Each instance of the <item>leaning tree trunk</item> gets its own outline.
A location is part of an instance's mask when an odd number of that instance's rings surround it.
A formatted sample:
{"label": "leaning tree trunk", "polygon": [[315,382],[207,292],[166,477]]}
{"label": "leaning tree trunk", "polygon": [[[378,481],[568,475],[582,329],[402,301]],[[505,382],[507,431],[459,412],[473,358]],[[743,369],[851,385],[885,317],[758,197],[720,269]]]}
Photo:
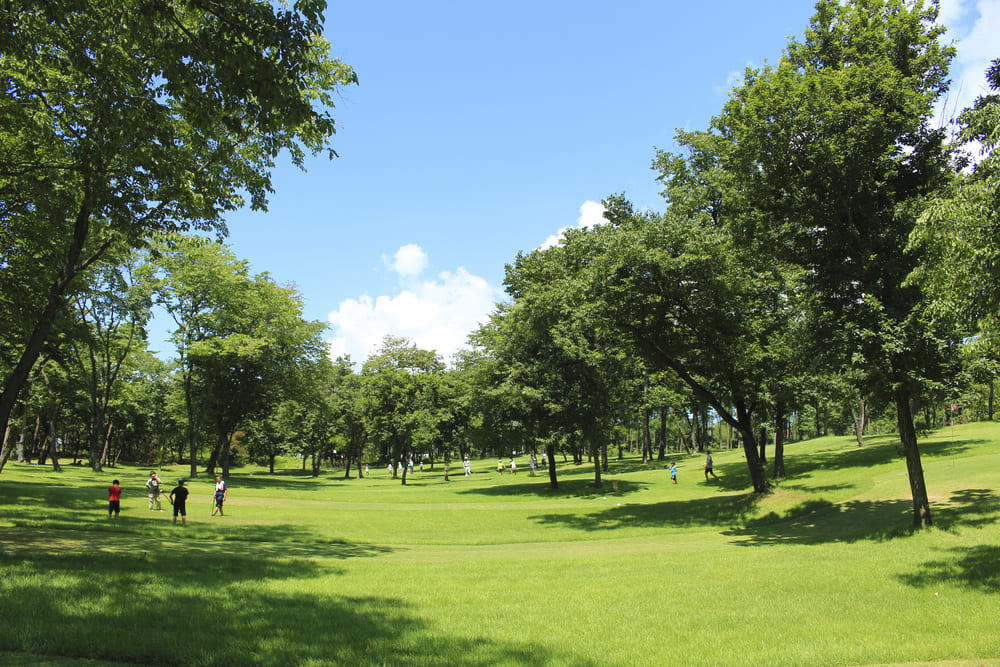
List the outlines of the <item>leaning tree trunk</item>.
{"label": "leaning tree trunk", "polygon": [[917,439],[910,407],[909,395],[905,389],[896,389],[894,395],[897,412],[897,421],[907,466],[913,506],[913,527],[928,527],[932,525],[928,496],[923,473]]}

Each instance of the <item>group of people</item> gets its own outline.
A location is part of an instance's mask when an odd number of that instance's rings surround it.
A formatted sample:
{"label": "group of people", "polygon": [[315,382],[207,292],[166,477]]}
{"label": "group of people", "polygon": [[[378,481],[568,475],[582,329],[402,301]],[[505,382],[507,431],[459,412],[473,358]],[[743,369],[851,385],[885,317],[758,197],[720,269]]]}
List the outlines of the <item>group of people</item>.
{"label": "group of people", "polygon": [[[183,526],[186,526],[186,503],[191,491],[186,487],[184,478],[180,478],[176,487],[168,494],[168,500],[173,507],[173,522],[175,526],[179,516]],[[146,483],[149,511],[162,511],[161,502],[162,484],[157,472],[152,470]],[[217,476],[213,496],[214,506],[211,516],[224,516],[223,506],[228,497],[228,486],[221,476]],[[115,479],[108,489],[109,499],[108,517],[118,519],[120,512],[120,502],[122,491],[119,480]]]}
{"label": "group of people", "polygon": [[[704,473],[706,481],[707,481],[710,475],[717,480],[719,479],[714,472],[714,466],[712,457],[710,451],[706,450],[706,460],[704,466]],[[669,468],[672,483],[677,485],[677,474],[678,470],[676,461],[672,461]]]}

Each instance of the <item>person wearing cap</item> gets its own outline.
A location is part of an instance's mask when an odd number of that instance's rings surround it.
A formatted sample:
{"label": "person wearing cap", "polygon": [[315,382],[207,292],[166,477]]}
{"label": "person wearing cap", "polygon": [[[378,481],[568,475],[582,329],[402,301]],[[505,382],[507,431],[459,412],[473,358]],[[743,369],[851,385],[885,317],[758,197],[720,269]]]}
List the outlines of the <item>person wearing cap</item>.
{"label": "person wearing cap", "polygon": [[178,515],[180,515],[182,520],[182,525],[186,527],[186,500],[189,494],[189,490],[184,485],[185,480],[182,478],[178,480],[178,485],[170,492],[169,497],[174,509],[173,512],[173,524],[176,525]]}
{"label": "person wearing cap", "polygon": [[147,480],[146,485],[148,494],[149,506],[150,511],[154,511],[154,504],[157,511],[162,511],[160,495],[160,481],[156,472],[157,471],[151,471],[149,480]]}

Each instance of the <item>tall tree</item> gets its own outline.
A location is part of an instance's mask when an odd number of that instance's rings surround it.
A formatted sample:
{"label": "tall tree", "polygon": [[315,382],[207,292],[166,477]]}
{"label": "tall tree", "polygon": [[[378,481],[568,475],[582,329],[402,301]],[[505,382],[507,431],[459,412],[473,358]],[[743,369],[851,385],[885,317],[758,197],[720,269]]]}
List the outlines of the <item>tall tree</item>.
{"label": "tall tree", "polygon": [[72,300],[72,312],[77,320],[76,335],[63,342],[63,355],[83,379],[89,396],[89,433],[88,438],[90,465],[95,472],[100,472],[112,425],[109,421],[109,407],[123,366],[133,351],[145,337],[145,327],[150,315],[151,297],[146,267],[140,267],[136,257],[131,257],[117,263],[99,263],[87,275],[87,289],[78,293]]}
{"label": "tall tree", "polygon": [[903,282],[923,259],[920,253],[906,253],[906,244],[924,199],[941,186],[949,164],[943,133],[931,125],[933,106],[947,87],[947,67],[955,50],[941,42],[945,27],[936,24],[937,4],[899,0],[821,0],[803,40],[791,40],[778,66],[749,71],[713,125],[727,145],[724,165],[751,211],[739,231],[756,245],[804,268],[806,279],[822,315],[816,330],[844,359],[854,355],[864,360],[870,387],[893,398],[910,481],[915,525],[931,525],[931,516],[910,403],[951,343],[947,336],[926,326],[921,316],[922,291]]}
{"label": "tall tree", "polygon": [[370,436],[379,443],[382,453],[381,460],[391,462],[395,470],[399,463],[403,464],[402,484],[406,484],[407,463],[416,452],[414,447],[417,442],[426,442],[426,426],[435,408],[433,388],[446,367],[435,352],[421,349],[404,338],[386,336],[379,350],[366,361],[361,371],[364,379],[365,409]]}
{"label": "tall tree", "polygon": [[0,432],[7,423],[14,403],[82,272],[114,246],[140,248],[154,232],[194,229],[224,231],[223,214],[242,206],[247,196],[253,208],[264,209],[271,187],[270,174],[277,154],[286,150],[300,167],[306,154],[327,150],[336,126],[330,112],[336,87],[356,82],[354,71],[329,56],[329,44],[322,39],[324,1],[300,0],[288,7],[264,0],[231,0],[223,3],[194,0],[71,2],[0,2],[0,201],[0,288],[6,297],[0,305],[3,346],[3,386],[0,395]]}

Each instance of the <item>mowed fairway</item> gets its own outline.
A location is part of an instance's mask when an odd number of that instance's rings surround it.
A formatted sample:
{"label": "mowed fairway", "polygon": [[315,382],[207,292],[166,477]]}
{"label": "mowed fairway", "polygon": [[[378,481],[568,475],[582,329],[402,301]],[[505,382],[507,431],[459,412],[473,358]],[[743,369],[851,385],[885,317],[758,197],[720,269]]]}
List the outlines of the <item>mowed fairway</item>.
{"label": "mowed fairway", "polygon": [[[0,664],[92,664],[80,661],[197,665],[363,665],[743,665],[1000,664],[1000,426],[973,424],[940,431],[921,442],[936,527],[914,533],[906,470],[893,437],[875,437],[861,450],[851,438],[825,438],[787,446],[788,477],[765,499],[750,495],[741,451],[715,453],[719,482],[704,482],[701,457],[678,457],[679,484],[671,485],[663,462],[646,465],[633,458],[611,463],[602,491],[593,490],[591,469],[559,463],[560,490],[550,491],[547,476],[529,477],[525,458],[516,477],[498,477],[491,460],[476,461],[472,478],[455,465],[448,483],[439,470],[416,473],[405,488],[377,469],[368,480],[342,480],[342,472],[313,479],[292,469],[273,476],[251,467],[233,471],[225,517],[210,518],[212,483],[205,475],[192,481],[187,528],[171,525],[169,504],[162,513],[148,511],[143,485],[150,469],[123,466],[99,475],[75,466],[56,474],[48,467],[10,463],[0,476]],[[108,520],[106,488],[117,477],[125,490],[121,519]],[[175,465],[161,474],[169,490],[187,468]]]}

